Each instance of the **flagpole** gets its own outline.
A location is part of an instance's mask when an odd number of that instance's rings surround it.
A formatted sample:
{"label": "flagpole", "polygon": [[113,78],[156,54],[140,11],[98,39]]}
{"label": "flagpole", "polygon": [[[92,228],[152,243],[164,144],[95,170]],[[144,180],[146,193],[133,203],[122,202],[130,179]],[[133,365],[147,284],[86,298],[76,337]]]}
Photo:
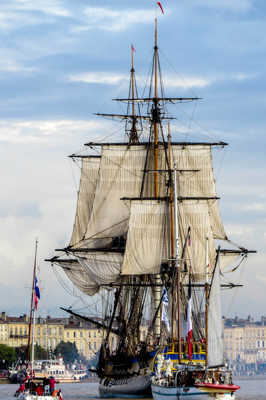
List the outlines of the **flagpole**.
{"label": "flagpole", "polygon": [[28,346],[27,344],[28,349],[27,360],[27,364],[28,364],[31,358],[30,354],[31,350],[32,334],[32,326],[34,307],[34,303],[35,283],[36,270],[37,262],[37,252],[38,244],[38,240],[36,237],[35,244],[35,251],[34,262],[33,273],[32,290],[31,297],[30,316],[29,326],[28,335]]}
{"label": "flagpole", "polygon": [[208,273],[209,261],[209,257],[208,252],[209,254],[208,247],[209,249],[208,242],[208,238],[206,238],[206,253],[205,280],[205,330],[206,350],[206,359],[205,364],[207,369],[208,363],[208,304],[209,286],[209,278]]}

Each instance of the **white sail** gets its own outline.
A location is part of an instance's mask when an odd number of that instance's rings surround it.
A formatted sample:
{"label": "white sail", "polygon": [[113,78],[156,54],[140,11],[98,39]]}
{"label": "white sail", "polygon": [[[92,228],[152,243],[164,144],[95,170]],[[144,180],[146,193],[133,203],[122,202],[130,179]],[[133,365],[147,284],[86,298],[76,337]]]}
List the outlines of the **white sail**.
{"label": "white sail", "polygon": [[92,251],[88,253],[87,252],[86,257],[77,257],[80,264],[83,267],[87,274],[88,279],[98,287],[110,284],[116,282],[120,274],[121,269],[123,261],[123,254],[115,252],[107,251]]}
{"label": "white sail", "polygon": [[[215,197],[216,195],[215,181],[213,171],[212,162],[211,145],[175,145],[172,146],[173,156],[173,161],[179,171],[177,184],[178,192],[178,196],[183,197]],[[210,221],[214,238],[225,239],[226,236],[219,212],[218,204],[216,199],[205,200],[209,208]]]}
{"label": "white sail", "polygon": [[99,248],[107,246],[111,243],[113,237],[126,234],[129,214],[129,205],[120,199],[124,197],[138,197],[140,192],[146,155],[146,146],[108,145],[103,145],[102,152],[99,175],[92,212],[87,228],[83,247],[94,248]]}
{"label": "white sail", "polygon": [[95,192],[98,176],[100,161],[100,157],[94,156],[82,157],[82,163],[78,196],[77,206],[75,219],[72,236],[70,241],[70,245],[75,247],[82,246],[82,241],[86,232],[88,223],[92,209]]}
{"label": "white sail", "polygon": [[90,253],[78,255],[73,259],[69,260],[60,260],[60,258],[54,261],[54,263],[60,266],[73,284],[84,293],[91,296],[98,292],[101,286],[109,285],[116,282],[120,275],[121,268],[123,261],[123,254],[115,252],[95,251],[88,252]]}
{"label": "white sail", "polygon": [[54,261],[54,264],[60,266],[66,275],[73,284],[76,287],[82,292],[90,296],[92,296],[97,293],[99,289],[95,282],[91,280],[86,271],[80,264],[77,259],[72,259],[69,263],[69,260],[61,260],[59,259]]}
{"label": "white sail", "polygon": [[220,269],[218,264],[217,264],[214,272],[209,294],[208,316],[208,366],[210,367],[224,364],[223,332],[222,317],[221,305],[220,274]]}
{"label": "white sail", "polygon": [[131,201],[129,227],[126,249],[122,270],[122,274],[126,275],[129,274],[159,274],[162,260],[167,260],[168,256],[168,244],[169,240],[168,229],[168,205],[166,201],[148,200],[137,200],[135,201]]}
{"label": "white sail", "polygon": [[178,208],[179,212],[179,231],[180,243],[183,248],[186,236],[189,228],[190,228],[190,240],[187,241],[187,244],[185,249],[184,260],[191,271],[193,275],[193,280],[201,282],[205,280],[206,252],[206,238],[209,238],[208,257],[210,265],[213,266],[215,262],[216,254],[214,239],[210,220],[208,203],[204,200],[188,200],[179,202]]}

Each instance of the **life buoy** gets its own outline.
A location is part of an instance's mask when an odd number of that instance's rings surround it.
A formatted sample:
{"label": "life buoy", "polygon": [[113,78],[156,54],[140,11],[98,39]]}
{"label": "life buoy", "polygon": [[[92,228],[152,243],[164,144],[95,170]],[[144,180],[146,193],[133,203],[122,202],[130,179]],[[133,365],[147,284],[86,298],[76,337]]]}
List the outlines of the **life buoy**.
{"label": "life buoy", "polygon": [[54,397],[58,396],[59,390],[57,390],[57,389],[53,391],[52,396]]}

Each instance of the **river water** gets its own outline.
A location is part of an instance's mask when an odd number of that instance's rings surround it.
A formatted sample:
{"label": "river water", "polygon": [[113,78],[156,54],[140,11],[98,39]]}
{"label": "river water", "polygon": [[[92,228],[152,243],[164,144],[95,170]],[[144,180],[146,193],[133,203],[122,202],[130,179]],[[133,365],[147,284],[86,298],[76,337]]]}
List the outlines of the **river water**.
{"label": "river water", "polygon": [[[63,395],[63,400],[77,400],[98,399],[100,398],[98,394],[98,384],[96,383],[82,382],[84,383],[62,384],[57,384],[58,388],[61,388]],[[237,393],[236,400],[266,400],[266,375],[264,379],[259,379],[245,380],[237,381],[235,378],[234,383],[239,384],[241,388]],[[0,400],[16,400],[13,396],[18,386],[14,384],[0,384]]]}

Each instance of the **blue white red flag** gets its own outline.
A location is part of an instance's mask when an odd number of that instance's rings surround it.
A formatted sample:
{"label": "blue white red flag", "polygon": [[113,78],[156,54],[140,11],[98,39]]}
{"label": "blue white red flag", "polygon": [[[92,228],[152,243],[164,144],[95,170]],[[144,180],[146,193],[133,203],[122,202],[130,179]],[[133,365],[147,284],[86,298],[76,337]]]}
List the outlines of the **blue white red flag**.
{"label": "blue white red flag", "polygon": [[164,323],[169,333],[170,329],[169,322],[167,313],[168,303],[168,297],[167,292],[165,287],[163,288],[162,301],[162,320]]}
{"label": "blue white red flag", "polygon": [[35,277],[34,293],[34,296],[35,308],[37,311],[38,301],[40,298],[40,291],[39,289],[37,277]]}

